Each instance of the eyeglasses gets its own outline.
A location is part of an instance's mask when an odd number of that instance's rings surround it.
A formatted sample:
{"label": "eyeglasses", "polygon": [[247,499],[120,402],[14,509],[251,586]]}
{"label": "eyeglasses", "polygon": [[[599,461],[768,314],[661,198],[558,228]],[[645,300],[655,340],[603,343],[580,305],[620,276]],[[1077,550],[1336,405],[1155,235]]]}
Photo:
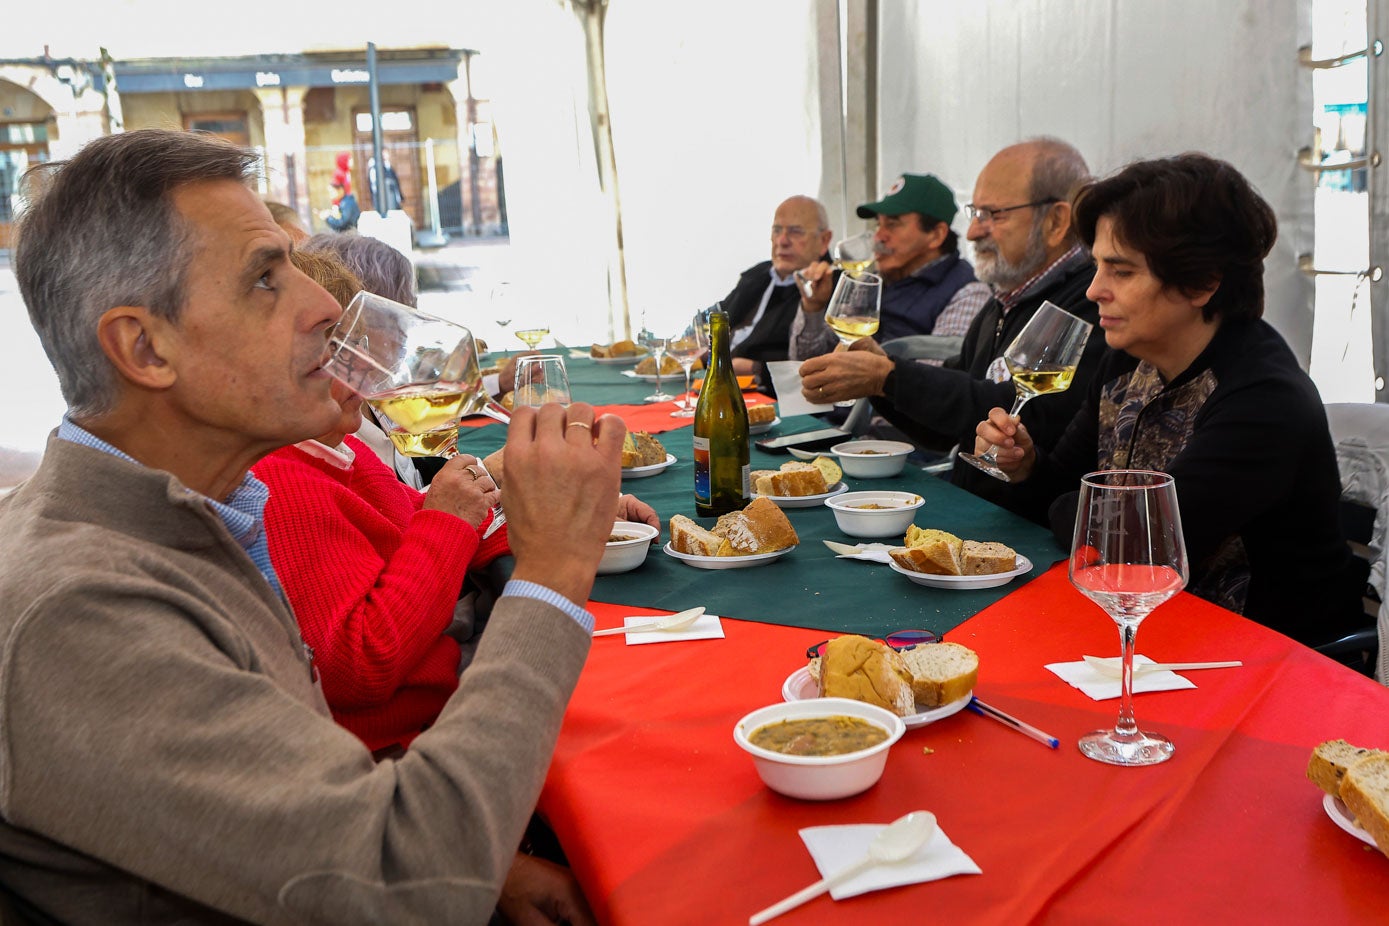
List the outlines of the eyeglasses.
{"label": "eyeglasses", "polygon": [[1016,210],[1053,204],[1061,201],[1057,198],[1051,197],[1040,200],[1013,206],[997,208],[979,207],[969,203],[963,207],[968,221],[978,221],[982,224],[992,224],[997,217]]}
{"label": "eyeglasses", "polygon": [[[902,630],[893,632],[877,642],[884,643],[896,651],[904,651],[912,649],[916,646],[936,643],[940,641],[936,633],[926,630]],[[808,659],[823,656],[825,648],[830,641],[826,640],[808,647],[805,654]]]}
{"label": "eyeglasses", "polygon": [[794,240],[803,238],[808,235],[819,231],[821,229],[812,229],[801,226],[787,226],[773,225],[771,228],[771,238],[775,239],[780,237],[784,234]]}

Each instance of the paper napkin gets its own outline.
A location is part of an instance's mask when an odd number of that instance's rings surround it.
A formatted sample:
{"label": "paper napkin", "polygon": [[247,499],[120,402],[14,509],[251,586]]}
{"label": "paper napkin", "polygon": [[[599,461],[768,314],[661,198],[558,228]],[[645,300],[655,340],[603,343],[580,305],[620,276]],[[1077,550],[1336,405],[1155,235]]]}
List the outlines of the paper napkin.
{"label": "paper napkin", "polygon": [[887,551],[895,547],[891,545],[882,543],[863,543],[852,545],[827,540],[822,542],[840,558],[856,559],[886,564],[890,562],[890,557]]}
{"label": "paper napkin", "polygon": [[[627,645],[633,645],[707,639],[719,639],[725,636],[719,616],[706,613],[684,629],[673,631],[652,631],[637,633],[629,633],[624,635]],[[623,626],[644,625],[660,619],[660,616],[646,616],[624,617]]]}
{"label": "paper napkin", "polygon": [[[1044,666],[1065,681],[1096,701],[1121,697],[1121,683],[1120,678],[1109,676],[1082,660],[1078,662],[1055,663]],[[1198,687],[1188,679],[1171,671],[1134,673],[1133,693],[1194,688]],[[1135,666],[1155,662],[1148,657],[1136,654],[1134,660]]]}
{"label": "paper napkin", "polygon": [[770,361],[766,365],[772,379],[778,402],[778,413],[783,418],[796,415],[812,414],[828,411],[834,408],[833,404],[815,404],[804,399],[801,392],[800,361]]}
{"label": "paper napkin", "polygon": [[[981,870],[969,856],[951,842],[942,829],[937,828],[928,841],[914,855],[899,863],[876,865],[830,890],[835,901],[875,890],[915,883],[931,881],[961,874],[982,874]],[[886,825],[868,824],[813,827],[800,830],[800,834],[822,876],[826,878],[858,862],[867,855],[872,840]]]}

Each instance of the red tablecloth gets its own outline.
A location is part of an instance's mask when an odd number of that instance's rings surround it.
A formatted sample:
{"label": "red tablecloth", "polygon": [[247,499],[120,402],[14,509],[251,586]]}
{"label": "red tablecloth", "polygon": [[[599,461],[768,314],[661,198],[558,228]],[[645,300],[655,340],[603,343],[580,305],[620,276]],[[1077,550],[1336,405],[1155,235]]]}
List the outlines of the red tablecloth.
{"label": "red tablecloth", "polygon": [[[600,405],[595,408],[596,415],[613,414],[623,419],[630,431],[644,431],[654,434],[692,425],[692,418],[678,418],[670,415],[675,406],[671,403],[658,403],[650,405],[641,404],[625,405]],[[774,403],[774,399],[760,393],[746,392],[742,395],[748,407]],[[493,419],[479,416],[463,420],[459,427],[481,427],[494,423]]]}
{"label": "red tablecloth", "polygon": [[[1118,652],[1118,632],[1106,615],[1071,589],[1063,569],[1054,569],[948,634],[981,653],[979,697],[1063,739],[1057,752],[968,711],[908,733],[892,750],[882,782],[861,796],[826,804],[785,799],[765,788],[730,733],[739,716],[779,699],[782,684],[824,632],[725,620],[725,640],[630,646],[619,636],[597,640],[566,718],[541,806],[561,840],[602,922],[612,924],[745,923],[749,915],[818,878],[796,830],[811,825],[889,821],[912,809],[931,809],[948,835],[984,872],[837,901],[822,897],[778,919],[790,926],[823,922],[1060,923],[1384,923],[1389,902],[1389,860],[1336,828],[1323,812],[1320,792],[1303,775],[1313,745],[1330,737],[1389,747],[1389,691],[1274,632],[1184,593],[1157,610],[1139,632],[1139,651],[1158,660],[1242,659],[1243,668],[1189,673],[1197,689],[1139,695],[1135,705],[1140,726],[1166,734],[1177,744],[1173,760],[1145,769],[1112,768],[1083,758],[1074,746],[1077,736],[1114,722],[1118,701],[1094,702],[1044,669],[1045,663]],[[602,628],[643,610],[593,605]]]}

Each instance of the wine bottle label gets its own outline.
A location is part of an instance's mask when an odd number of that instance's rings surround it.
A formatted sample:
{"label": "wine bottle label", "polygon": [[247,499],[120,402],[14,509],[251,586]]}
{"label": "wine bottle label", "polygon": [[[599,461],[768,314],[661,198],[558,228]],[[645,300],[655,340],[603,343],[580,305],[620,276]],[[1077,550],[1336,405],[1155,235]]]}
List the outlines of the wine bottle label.
{"label": "wine bottle label", "polygon": [[[709,505],[711,500],[710,453],[708,438],[695,436],[693,440],[693,451],[695,482],[695,499],[698,504]],[[747,483],[747,475],[745,470],[744,482]]]}

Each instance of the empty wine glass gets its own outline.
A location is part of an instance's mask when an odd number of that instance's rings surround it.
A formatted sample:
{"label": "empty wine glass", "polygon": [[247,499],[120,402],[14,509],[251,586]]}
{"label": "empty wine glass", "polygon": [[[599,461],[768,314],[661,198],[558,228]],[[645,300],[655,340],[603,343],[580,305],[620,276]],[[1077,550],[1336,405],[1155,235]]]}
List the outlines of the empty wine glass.
{"label": "empty wine glass", "polygon": [[1115,729],[1091,732],[1080,739],[1079,748],[1087,757],[1115,765],[1150,765],[1168,760],[1175,747],[1165,736],[1139,731],[1134,716],[1132,700],[1133,662],[1137,625],[1155,608],[1182,589],[1190,577],[1174,480],[1168,473],[1134,470],[1112,470],[1087,474],[1082,480],[1069,568],[1070,581],[1083,594],[1102,608],[1119,625],[1122,653],[1121,703]]}
{"label": "empty wine glass", "polygon": [[571,401],[570,385],[564,358],[553,354],[541,354],[521,357],[517,360],[513,398],[515,407],[536,406],[548,403],[557,403],[567,406]]}
{"label": "empty wine glass", "polygon": [[[835,242],[831,249],[831,266],[850,276],[857,276],[871,270],[876,260],[876,244],[873,232],[864,232]],[[814,297],[814,283],[806,279],[800,271],[796,271],[794,275],[807,298]]]}
{"label": "empty wine glass", "polygon": [[[511,297],[511,285],[506,282],[499,282],[492,287],[489,294],[489,309],[495,324],[505,331],[511,322],[514,310],[514,301]],[[502,346],[501,351],[502,355],[506,357],[506,350]]]}
{"label": "empty wine glass", "polygon": [[663,364],[669,338],[654,329],[643,314],[637,339],[637,343],[649,351],[655,362],[655,392],[643,400],[648,403],[672,401],[675,397],[665,393],[662,387]]}
{"label": "empty wine glass", "polygon": [[[1009,416],[1016,419],[1027,402],[1036,396],[1068,390],[1092,328],[1090,324],[1046,300],[1036,311],[1005,351],[1004,359],[1013,381],[1016,397]],[[997,465],[995,444],[982,454],[962,453],[959,458],[997,479],[1007,482],[1011,478]]]}
{"label": "empty wine glass", "polygon": [[667,339],[665,352],[681,365],[685,375],[685,391],[678,403],[680,407],[670,414],[674,417],[693,417],[695,413],[695,403],[692,393],[692,370],[694,363],[702,357],[708,349],[708,326],[703,312],[695,315],[684,329]]}

